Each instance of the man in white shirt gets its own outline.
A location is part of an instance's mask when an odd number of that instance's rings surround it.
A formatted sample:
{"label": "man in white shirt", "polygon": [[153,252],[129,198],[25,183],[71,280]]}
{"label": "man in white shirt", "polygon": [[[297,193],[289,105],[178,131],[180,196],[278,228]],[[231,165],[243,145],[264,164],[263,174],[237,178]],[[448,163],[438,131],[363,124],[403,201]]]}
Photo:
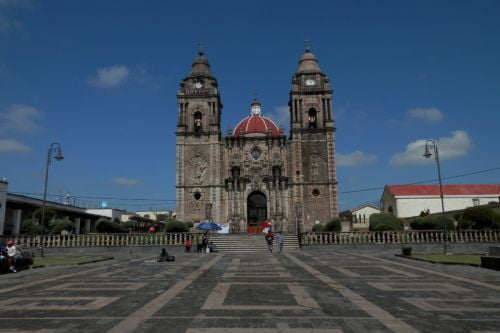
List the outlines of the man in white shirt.
{"label": "man in white shirt", "polygon": [[7,250],[8,248],[7,255],[7,259],[9,266],[10,270],[15,273],[17,272],[14,265],[15,263],[15,258],[17,254],[17,250],[13,240],[10,240],[8,241],[7,242]]}

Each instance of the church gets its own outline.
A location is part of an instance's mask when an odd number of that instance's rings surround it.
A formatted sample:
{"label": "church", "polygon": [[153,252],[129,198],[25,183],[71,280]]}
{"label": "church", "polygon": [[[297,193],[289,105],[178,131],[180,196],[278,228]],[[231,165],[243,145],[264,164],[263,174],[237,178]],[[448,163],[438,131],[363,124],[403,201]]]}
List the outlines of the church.
{"label": "church", "polygon": [[335,161],[335,131],[333,115],[332,90],[328,76],[321,70],[317,59],[308,46],[300,58],[298,67],[292,77],[288,104],[290,115],[290,131],[289,136],[262,112],[261,103],[256,99],[251,102],[249,113],[224,136],[221,131],[222,108],[221,93],[204,52],[200,50],[193,62],[190,72],[181,82],[177,96],[178,106],[178,116],[176,132],[176,186],[177,220],[196,223],[207,219],[228,225],[231,232],[262,232],[264,221],[269,220],[275,229],[286,232],[309,231],[316,222],[324,223],[338,216],[337,187]]}

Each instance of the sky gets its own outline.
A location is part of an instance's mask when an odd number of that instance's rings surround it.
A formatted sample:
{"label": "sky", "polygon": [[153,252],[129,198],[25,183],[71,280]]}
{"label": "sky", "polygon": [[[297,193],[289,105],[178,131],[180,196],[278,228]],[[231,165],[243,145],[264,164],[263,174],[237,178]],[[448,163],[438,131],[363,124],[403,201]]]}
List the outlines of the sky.
{"label": "sky", "polygon": [[49,198],[57,201],[68,192],[77,205],[100,206],[104,200],[111,207],[139,210],[175,209],[175,135],[177,112],[176,96],[180,81],[188,74],[201,42],[219,84],[222,101],[222,132],[250,113],[249,107],[255,93],[262,104],[262,113],[289,129],[287,106],[292,77],[304,48],[304,39],[311,39],[311,48],[334,88],[334,116],[336,129],[336,157],[340,209],[345,210],[362,204],[379,202],[384,185],[412,183],[422,181],[436,182],[437,174],[435,160],[422,157],[426,139],[434,139],[438,145],[444,183],[500,183],[500,1],[286,1],[242,1],[0,0],[0,178],[8,178],[10,191],[38,196],[42,193],[47,150],[52,142],[60,143],[65,160],[51,162],[48,188]]}

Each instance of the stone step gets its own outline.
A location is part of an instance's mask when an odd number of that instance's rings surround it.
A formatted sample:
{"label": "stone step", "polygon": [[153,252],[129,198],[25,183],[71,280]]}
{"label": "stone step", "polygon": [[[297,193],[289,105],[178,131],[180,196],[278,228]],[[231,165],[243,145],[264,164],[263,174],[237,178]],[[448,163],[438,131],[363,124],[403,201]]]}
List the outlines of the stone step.
{"label": "stone step", "polygon": [[[268,248],[263,234],[251,235],[240,235],[213,235],[209,237],[209,241],[215,244],[219,252],[268,252]],[[288,234],[284,236],[284,243],[283,248],[287,250],[298,250],[300,247],[297,236]],[[277,249],[278,245],[275,238],[274,244],[274,248]]]}

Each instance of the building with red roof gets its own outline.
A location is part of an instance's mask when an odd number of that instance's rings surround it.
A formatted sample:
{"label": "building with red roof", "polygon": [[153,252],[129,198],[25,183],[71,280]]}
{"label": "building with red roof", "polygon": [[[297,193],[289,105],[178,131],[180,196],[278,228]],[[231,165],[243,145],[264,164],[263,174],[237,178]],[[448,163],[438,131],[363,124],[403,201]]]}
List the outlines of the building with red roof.
{"label": "building with red roof", "polygon": [[[398,217],[409,217],[418,216],[423,211],[433,213],[438,213],[442,211],[439,185],[386,185],[383,192],[381,200],[382,212],[387,213],[391,213]],[[445,211],[451,211],[463,209],[473,206],[477,206],[500,201],[500,184],[451,184],[442,186]]]}

